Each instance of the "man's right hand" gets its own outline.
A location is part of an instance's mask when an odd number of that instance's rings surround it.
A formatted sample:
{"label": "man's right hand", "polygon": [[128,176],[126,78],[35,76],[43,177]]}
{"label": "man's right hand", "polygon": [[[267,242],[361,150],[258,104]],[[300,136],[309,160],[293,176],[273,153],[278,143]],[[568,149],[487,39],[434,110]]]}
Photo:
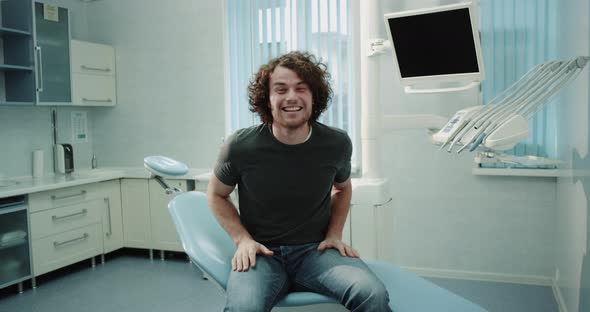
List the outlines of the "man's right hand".
{"label": "man's right hand", "polygon": [[232,259],[232,270],[240,272],[246,271],[251,267],[255,267],[256,261],[256,255],[261,254],[265,256],[271,256],[275,253],[263,245],[250,238],[240,241],[237,245],[237,250],[234,255]]}

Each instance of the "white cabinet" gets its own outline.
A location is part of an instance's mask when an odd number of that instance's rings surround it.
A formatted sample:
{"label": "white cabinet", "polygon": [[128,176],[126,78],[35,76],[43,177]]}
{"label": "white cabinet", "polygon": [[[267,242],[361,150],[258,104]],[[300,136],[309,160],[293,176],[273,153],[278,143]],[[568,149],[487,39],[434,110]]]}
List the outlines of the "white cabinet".
{"label": "white cabinet", "polygon": [[29,199],[32,245],[33,272],[35,277],[45,273],[76,262],[102,254],[101,213],[103,203],[98,194],[98,189],[95,184],[87,185],[29,194]]}
{"label": "white cabinet", "polygon": [[33,259],[33,266],[34,276],[38,276],[48,272],[76,262],[96,256],[102,253],[101,228],[100,223],[95,223],[87,226],[41,238],[32,241]]}
{"label": "white cabinet", "polygon": [[110,75],[114,73],[115,66],[114,49],[112,46],[102,44],[87,42],[76,40],[71,40],[72,55],[71,56],[71,63],[72,71],[75,72],[87,74],[97,74]]}
{"label": "white cabinet", "polygon": [[390,260],[392,250],[391,241],[394,234],[392,223],[394,219],[392,201],[390,200],[381,203],[353,202],[350,209],[349,216],[346,227],[349,227],[349,236],[351,240],[351,245],[360,253],[361,257],[375,259]]}
{"label": "white cabinet", "polygon": [[[175,227],[169,214],[167,207],[169,202],[175,195],[167,195],[162,187],[153,179],[123,179],[121,184],[122,196],[122,203],[124,231],[124,247],[152,249],[170,251],[184,251],[177,235]],[[172,187],[176,187],[184,191],[188,189],[186,180],[165,180]]]}
{"label": "white cabinet", "polygon": [[103,249],[105,254],[123,247],[123,230],[122,215],[121,192],[120,180],[113,180],[109,181],[101,182],[99,184],[100,193],[105,204],[104,207],[102,217]]}
{"label": "white cabinet", "polygon": [[33,240],[43,238],[55,234],[97,223],[101,223],[101,214],[104,203],[99,199],[95,199],[88,201],[84,201],[71,205],[36,212],[30,214],[31,230],[31,235]]}
{"label": "white cabinet", "polygon": [[29,194],[28,198],[29,204],[29,212],[33,213],[39,211],[70,205],[78,203],[95,198],[99,198],[100,195],[97,187],[93,187],[93,183],[89,185],[82,185],[58,189],[48,191]]}
{"label": "white cabinet", "polygon": [[[153,248],[160,250],[183,251],[182,245],[178,237],[175,226],[168,212],[168,203],[174,196],[173,194],[167,195],[163,189],[156,180],[152,179],[149,182],[150,215],[152,230]],[[167,182],[171,187],[175,187],[183,191],[187,191],[187,183],[183,180],[168,180]]]}
{"label": "white cabinet", "polygon": [[113,46],[75,40],[71,40],[72,92],[72,104],[86,106],[114,106],[116,102],[115,54]]}
{"label": "white cabinet", "polygon": [[119,180],[88,184],[29,194],[29,214],[32,245],[33,273],[37,276],[73,263],[112,251],[122,247],[122,225]]}
{"label": "white cabinet", "polygon": [[148,184],[146,179],[122,179],[121,184],[122,202],[123,230],[124,246],[126,247],[151,249],[152,234],[151,229],[149,194]]}

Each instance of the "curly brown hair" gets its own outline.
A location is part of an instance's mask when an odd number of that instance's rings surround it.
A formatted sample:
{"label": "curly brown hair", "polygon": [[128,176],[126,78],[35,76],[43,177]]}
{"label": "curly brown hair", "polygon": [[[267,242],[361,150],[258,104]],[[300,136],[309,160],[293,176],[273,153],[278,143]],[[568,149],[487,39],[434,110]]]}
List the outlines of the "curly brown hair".
{"label": "curly brown hair", "polygon": [[327,70],[327,66],[318,60],[314,55],[307,52],[293,51],[273,59],[268,63],[261,66],[259,70],[250,82],[248,87],[249,107],[250,111],[258,114],[263,123],[272,123],[273,119],[270,104],[270,87],[269,89],[270,76],[277,66],[281,66],[289,69],[293,71],[309,86],[313,98],[311,121],[316,121],[319,117],[327,108],[333,94],[332,89],[329,83],[330,75]]}

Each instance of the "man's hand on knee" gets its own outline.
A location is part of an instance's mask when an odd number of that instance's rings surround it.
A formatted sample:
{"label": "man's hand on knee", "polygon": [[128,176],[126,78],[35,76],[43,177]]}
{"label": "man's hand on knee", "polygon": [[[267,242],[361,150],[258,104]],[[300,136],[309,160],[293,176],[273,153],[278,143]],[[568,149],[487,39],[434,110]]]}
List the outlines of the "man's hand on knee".
{"label": "man's hand on knee", "polygon": [[257,242],[252,239],[246,239],[241,241],[237,246],[237,249],[232,259],[232,270],[241,272],[246,271],[251,267],[255,267],[256,263],[256,254],[261,254],[265,256],[272,256],[273,252],[263,245]]}
{"label": "man's hand on knee", "polygon": [[328,238],[328,237],[322,241],[319,245],[317,249],[320,251],[324,251],[324,250],[332,248],[338,250],[342,256],[346,256],[355,258],[359,258],[360,256],[358,252],[350,246],[344,243],[339,239],[333,238]]}

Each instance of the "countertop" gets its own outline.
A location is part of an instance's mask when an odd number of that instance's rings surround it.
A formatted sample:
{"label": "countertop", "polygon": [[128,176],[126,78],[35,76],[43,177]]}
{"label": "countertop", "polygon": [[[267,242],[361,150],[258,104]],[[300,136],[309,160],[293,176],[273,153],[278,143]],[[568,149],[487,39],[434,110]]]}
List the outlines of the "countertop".
{"label": "countertop", "polygon": [[[62,175],[55,175],[53,174],[38,178],[34,178],[30,176],[7,178],[0,179],[0,198],[27,194],[56,189],[123,178],[130,178],[145,179],[150,178],[150,174],[144,167],[107,167],[98,169],[78,170],[70,174]],[[375,188],[375,186],[382,186],[387,183],[387,180],[379,179],[365,179],[353,178],[352,183],[354,194],[352,201],[355,202],[357,198],[371,197],[380,203],[389,199],[384,192],[385,188],[381,187]],[[165,179],[172,180],[194,180],[197,182],[209,181],[212,174],[212,170],[203,168],[190,168],[188,173],[183,176]],[[358,195],[366,191],[370,191],[364,196]]]}
{"label": "countertop", "polygon": [[[124,178],[149,178],[150,174],[145,168],[137,167],[113,167],[109,168],[103,168],[97,169],[76,171],[70,174],[62,175],[48,175],[38,178],[34,178],[30,176],[8,178],[0,179],[0,198],[21,195],[67,187]],[[208,180],[211,173],[211,169],[205,169],[191,168],[187,174],[183,176],[173,178],[171,179],[194,180]]]}

